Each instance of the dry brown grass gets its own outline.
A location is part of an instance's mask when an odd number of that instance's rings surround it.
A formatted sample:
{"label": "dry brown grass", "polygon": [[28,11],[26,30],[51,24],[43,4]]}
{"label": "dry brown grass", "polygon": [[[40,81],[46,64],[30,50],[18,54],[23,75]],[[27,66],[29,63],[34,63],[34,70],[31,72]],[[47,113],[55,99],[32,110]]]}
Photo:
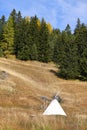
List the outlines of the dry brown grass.
{"label": "dry brown grass", "polygon": [[[87,119],[87,82],[83,82],[76,80],[64,80],[59,78],[55,75],[57,71],[57,70],[56,66],[52,63],[47,64],[34,61],[26,61],[28,62],[20,61],[15,59],[15,60],[0,58],[0,70],[6,71],[9,75],[8,76],[5,80],[0,79],[0,130],[52,130],[86,130],[87,128],[87,123],[86,125]],[[43,117],[42,114],[43,111],[44,110],[40,109],[42,104],[43,106],[43,102],[40,97],[44,95],[51,98],[53,94],[57,93],[58,92],[61,97],[63,101],[61,104],[67,114],[67,117]],[[32,115],[36,115],[34,116],[32,118]]]}

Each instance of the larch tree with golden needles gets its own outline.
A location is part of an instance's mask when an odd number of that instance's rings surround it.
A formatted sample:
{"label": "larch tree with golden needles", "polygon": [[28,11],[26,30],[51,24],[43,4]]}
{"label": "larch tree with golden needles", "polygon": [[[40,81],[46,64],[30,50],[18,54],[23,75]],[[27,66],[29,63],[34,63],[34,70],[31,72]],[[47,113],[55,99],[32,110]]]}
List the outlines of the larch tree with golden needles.
{"label": "larch tree with golden needles", "polygon": [[3,46],[2,42],[3,38],[3,29],[6,21],[5,20],[5,16],[3,15],[0,20],[0,57],[4,56],[3,55]]}
{"label": "larch tree with golden needles", "polygon": [[8,55],[14,54],[14,30],[13,17],[11,16],[9,16],[9,18],[7,22],[4,27],[3,34],[2,46],[4,53],[4,54],[7,58]]}

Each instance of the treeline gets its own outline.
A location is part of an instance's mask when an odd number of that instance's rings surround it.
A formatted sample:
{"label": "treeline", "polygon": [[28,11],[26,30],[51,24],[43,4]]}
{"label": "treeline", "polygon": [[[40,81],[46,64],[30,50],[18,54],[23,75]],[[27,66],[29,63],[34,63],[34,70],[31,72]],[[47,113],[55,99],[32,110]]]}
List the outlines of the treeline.
{"label": "treeline", "polygon": [[64,78],[67,79],[76,79],[87,80],[87,26],[83,23],[81,23],[79,18],[78,17],[77,23],[75,29],[73,33],[71,33],[71,29],[69,24],[67,24],[66,28],[62,32],[58,29],[52,29],[52,26],[44,20],[44,18],[43,17],[41,21],[37,16],[29,17],[25,17],[23,18],[20,11],[18,13],[14,8],[12,12],[11,12],[7,21],[5,20],[5,16],[3,15],[0,20],[0,56],[3,57],[10,57],[8,56],[13,55],[17,58],[21,60],[35,60],[47,63],[51,61],[55,62],[57,65],[59,70],[58,73],[59,76]]}

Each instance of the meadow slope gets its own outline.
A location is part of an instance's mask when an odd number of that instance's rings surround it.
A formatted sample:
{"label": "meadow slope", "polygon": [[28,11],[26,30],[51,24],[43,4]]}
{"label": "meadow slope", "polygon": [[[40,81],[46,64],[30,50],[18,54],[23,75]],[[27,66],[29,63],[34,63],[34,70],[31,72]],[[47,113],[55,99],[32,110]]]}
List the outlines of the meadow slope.
{"label": "meadow slope", "polygon": [[[45,96],[51,99],[52,96],[56,93],[58,93],[62,99],[62,101],[61,105],[65,111],[67,115],[66,119],[64,116],[64,120],[62,119],[62,126],[66,127],[65,124],[67,124],[67,128],[66,129],[70,127],[70,130],[74,128],[78,130],[82,129],[85,130],[87,129],[86,122],[84,126],[84,127],[80,124],[76,125],[76,121],[78,121],[78,123],[82,120],[83,122],[87,121],[87,82],[83,82],[78,80],[67,80],[61,79],[55,75],[58,70],[54,64],[52,63],[47,63],[49,64],[32,61],[27,61],[25,62],[23,61],[0,58],[0,128],[4,130],[6,129],[10,129],[12,130],[16,129],[21,130],[34,130],[33,126],[32,125],[27,125],[27,121],[29,123],[30,120],[32,120],[31,123],[37,122],[37,120],[39,120],[43,118],[45,118],[46,123],[49,119],[52,123],[52,120],[56,120],[54,130],[57,130],[57,124],[56,126],[57,121],[57,117],[48,119],[50,117],[43,117],[42,114],[44,110],[42,108],[44,102],[42,101],[41,96]],[[67,122],[71,119],[72,119],[71,124],[73,125],[69,126],[70,125],[64,122],[68,121]],[[2,72],[5,72],[6,76],[2,80]],[[63,117],[59,117],[58,120],[59,121]],[[43,130],[48,130],[48,128],[44,128]],[[50,130],[54,126],[51,126]],[[63,128],[59,129],[62,130]]]}

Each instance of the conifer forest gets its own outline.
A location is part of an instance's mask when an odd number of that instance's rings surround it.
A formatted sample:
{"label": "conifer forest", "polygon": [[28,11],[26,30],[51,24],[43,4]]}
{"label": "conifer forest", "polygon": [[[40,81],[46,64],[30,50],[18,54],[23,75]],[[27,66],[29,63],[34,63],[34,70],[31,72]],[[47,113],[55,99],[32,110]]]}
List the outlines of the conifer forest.
{"label": "conifer forest", "polygon": [[75,28],[73,32],[72,31],[69,24],[66,25],[65,30],[62,31],[58,28],[53,28],[50,23],[47,23],[44,18],[40,20],[36,15],[32,17],[22,17],[21,12],[19,11],[17,12],[14,8],[7,19],[7,21],[4,15],[2,13],[2,17],[0,19],[0,57],[4,57],[7,58],[10,56],[15,56],[17,59],[22,60],[34,60],[47,63],[49,62],[53,62],[57,65],[58,69],[58,71],[57,75],[65,79],[77,79],[87,81],[87,26],[85,23],[81,23],[80,19],[78,17],[77,22]]}

